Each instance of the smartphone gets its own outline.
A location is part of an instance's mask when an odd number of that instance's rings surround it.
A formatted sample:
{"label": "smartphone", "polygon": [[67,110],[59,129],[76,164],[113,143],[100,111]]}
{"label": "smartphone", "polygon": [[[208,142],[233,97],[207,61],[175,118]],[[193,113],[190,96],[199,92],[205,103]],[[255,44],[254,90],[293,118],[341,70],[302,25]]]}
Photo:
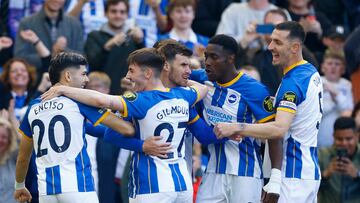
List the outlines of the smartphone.
{"label": "smartphone", "polygon": [[342,157],[347,157],[347,149],[341,148],[340,149],[336,149],[337,157],[339,159],[344,158]]}
{"label": "smartphone", "polygon": [[256,32],[260,34],[270,34],[272,33],[274,29],[274,25],[272,24],[259,24],[257,25],[256,26]]}

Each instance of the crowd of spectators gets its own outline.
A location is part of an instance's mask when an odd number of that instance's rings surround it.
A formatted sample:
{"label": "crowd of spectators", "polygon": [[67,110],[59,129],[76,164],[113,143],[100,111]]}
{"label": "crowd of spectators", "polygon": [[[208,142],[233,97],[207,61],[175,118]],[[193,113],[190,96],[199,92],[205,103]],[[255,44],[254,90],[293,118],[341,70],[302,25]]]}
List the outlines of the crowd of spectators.
{"label": "crowd of spectators", "polygon": [[[24,114],[29,101],[47,90],[51,86],[47,72],[51,56],[63,51],[72,51],[83,53],[89,62],[90,82],[87,87],[104,93],[119,94],[123,93],[120,83],[127,72],[127,58],[130,53],[140,48],[153,46],[157,41],[170,38],[178,41],[193,50],[191,65],[194,69],[204,67],[204,51],[209,38],[217,34],[226,34],[236,38],[240,48],[236,61],[236,67],[259,80],[269,88],[271,95],[275,95],[282,78],[282,72],[271,64],[272,55],[268,48],[271,32],[260,29],[266,26],[272,26],[285,21],[298,21],[304,28],[307,33],[303,54],[304,58],[318,68],[324,84],[322,121],[319,127],[318,146],[321,150],[319,157],[323,178],[320,190],[319,202],[360,202],[360,197],[357,192],[360,188],[360,158],[358,140],[360,125],[360,2],[353,0],[188,0],[30,0],[26,1],[0,0],[0,173],[0,202],[14,202],[11,196],[13,189],[15,160],[18,138],[15,129]],[[90,140],[88,149],[92,155],[93,165],[102,167],[93,167],[99,195],[100,202],[127,202],[126,194],[119,189],[126,178],[126,164],[129,153],[102,141],[102,139]],[[202,152],[197,152],[194,160],[207,160],[199,158]],[[342,149],[346,149],[345,154],[339,154]],[[201,164],[194,164],[198,169]],[[30,173],[28,180],[33,180]],[[196,152],[202,147],[197,146]]]}

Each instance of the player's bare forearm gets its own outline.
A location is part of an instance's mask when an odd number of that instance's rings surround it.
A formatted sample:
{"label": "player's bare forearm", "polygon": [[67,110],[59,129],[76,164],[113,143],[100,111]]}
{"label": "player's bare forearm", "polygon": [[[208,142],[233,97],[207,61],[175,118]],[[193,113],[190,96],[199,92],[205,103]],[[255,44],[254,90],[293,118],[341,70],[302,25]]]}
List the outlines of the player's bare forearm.
{"label": "player's bare forearm", "polygon": [[281,139],[271,139],[273,140],[268,140],[269,146],[269,154],[271,162],[271,164],[272,168],[276,168],[280,170],[281,170],[282,165],[283,149],[283,140]]}
{"label": "player's bare forearm", "polygon": [[295,116],[295,114],[283,111],[278,111],[276,114],[275,121],[270,122],[266,123],[257,124],[237,123],[219,123],[215,125],[214,131],[216,135],[220,138],[224,137],[228,137],[236,134],[240,135],[244,135],[256,138],[263,139],[278,139],[282,138],[289,129],[291,125],[292,121]]}
{"label": "player's bare forearm", "polygon": [[192,80],[188,80],[188,86],[189,86],[197,90],[199,95],[198,96],[198,101],[204,98],[206,95],[208,91],[208,90],[207,86]]}
{"label": "player's bare forearm", "polygon": [[102,122],[102,124],[106,125],[107,127],[111,128],[121,134],[125,136],[130,137],[134,135],[135,131],[134,127],[133,126],[130,122],[125,121],[114,114],[112,113],[110,113]]}
{"label": "player's bare forearm", "polygon": [[16,182],[21,183],[25,181],[25,178],[27,173],[30,160],[33,149],[33,141],[29,139],[31,138],[26,138],[23,136],[21,140],[16,165]]}
{"label": "player's bare forearm", "polygon": [[51,88],[41,96],[43,100],[47,100],[55,97],[61,95],[63,95],[70,98],[80,102],[84,104],[96,107],[103,108],[109,108],[114,110],[118,110],[122,111],[123,110],[123,106],[118,96],[115,96],[101,93],[97,91],[93,90],[77,88],[66,86],[55,86]]}

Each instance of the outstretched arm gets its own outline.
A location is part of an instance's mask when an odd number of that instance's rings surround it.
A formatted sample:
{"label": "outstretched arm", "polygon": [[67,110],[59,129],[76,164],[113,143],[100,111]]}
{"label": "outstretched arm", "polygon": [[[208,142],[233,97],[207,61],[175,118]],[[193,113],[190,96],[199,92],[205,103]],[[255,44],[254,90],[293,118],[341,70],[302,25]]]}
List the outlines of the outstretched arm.
{"label": "outstretched arm", "polygon": [[48,100],[58,96],[63,95],[87,105],[102,108],[106,108],[114,110],[118,110],[123,113],[123,105],[119,98],[119,96],[110,95],[101,93],[94,90],[84,89],[60,85],[56,85],[51,88],[41,96],[42,100]]}
{"label": "outstretched arm", "polygon": [[270,122],[261,124],[257,124],[235,123],[217,123],[214,129],[215,134],[219,137],[228,137],[235,134],[245,135],[250,136],[255,138],[266,139],[273,139],[282,138],[289,129],[295,114],[290,112],[282,111],[277,111],[275,121]]}
{"label": "outstretched arm", "polygon": [[208,91],[208,89],[206,85],[204,85],[192,80],[188,80],[188,86],[193,88],[197,90],[198,94],[197,102],[198,101],[199,101],[203,99],[206,95]]}

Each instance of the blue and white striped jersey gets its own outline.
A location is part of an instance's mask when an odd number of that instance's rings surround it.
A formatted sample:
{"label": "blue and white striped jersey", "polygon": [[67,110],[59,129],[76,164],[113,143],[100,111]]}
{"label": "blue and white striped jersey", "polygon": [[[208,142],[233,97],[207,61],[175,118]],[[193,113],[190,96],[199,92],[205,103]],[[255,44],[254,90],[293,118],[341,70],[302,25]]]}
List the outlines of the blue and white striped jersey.
{"label": "blue and white striped jersey", "polygon": [[86,150],[85,129],[86,118],[96,125],[99,123],[108,115],[108,111],[88,106],[62,96],[43,102],[39,99],[35,99],[30,103],[27,111],[19,130],[26,138],[33,140],[38,174],[38,183],[39,195],[51,195],[69,192],[85,192],[94,191],[94,182],[91,173],[91,166],[89,157]]}
{"label": "blue and white striped jersey", "polygon": [[283,78],[277,93],[275,101],[275,107],[277,111],[284,111],[296,114],[291,125],[289,130],[284,138],[283,146],[284,154],[282,166],[282,172],[284,177],[291,178],[318,180],[320,179],[320,170],[318,165],[317,148],[317,136],[322,114],[322,101],[323,85],[320,76],[315,67],[306,61],[303,60],[285,69]]}
{"label": "blue and white striped jersey", "polygon": [[196,90],[191,88],[179,88],[166,89],[169,91],[164,92],[157,90],[142,92],[137,94],[133,93],[120,97],[124,107],[123,115],[125,119],[130,118],[134,119],[136,131],[135,136],[139,139],[144,140],[151,136],[163,136],[162,142],[171,142],[173,148],[166,159],[147,155],[142,152],[133,152],[130,168],[129,189],[129,196],[133,198],[139,194],[146,194],[162,192],[174,192],[192,190],[192,184],[191,177],[187,169],[186,163],[184,159],[185,151],[184,143],[185,135],[185,130],[189,121],[189,108],[196,103],[198,99],[198,94]]}
{"label": "blue and white striped jersey", "polygon": [[[157,40],[158,35],[160,32],[158,29],[156,18],[156,15],[152,8],[146,3],[146,0],[129,0],[129,17],[135,19],[135,24],[142,29],[144,33],[145,45],[147,47],[152,47],[155,43]],[[163,14],[166,15],[166,9],[168,2],[168,0],[160,0],[160,9]]]}
{"label": "blue and white striped jersey", "polygon": [[[257,81],[246,75],[240,72],[236,78],[226,84],[212,83],[214,88],[208,92],[207,96],[199,104],[203,112],[203,116],[207,123],[212,126],[219,122],[239,122],[244,123],[265,122],[275,117],[273,110],[273,105],[268,91],[266,87]],[[245,137],[241,143],[236,142],[231,140],[217,144],[211,144],[207,146],[210,154],[210,159],[206,170],[207,172],[262,178],[262,162],[260,154],[260,141],[249,137]],[[193,71],[191,75],[191,79],[201,82],[208,80],[204,69],[197,71]]]}

